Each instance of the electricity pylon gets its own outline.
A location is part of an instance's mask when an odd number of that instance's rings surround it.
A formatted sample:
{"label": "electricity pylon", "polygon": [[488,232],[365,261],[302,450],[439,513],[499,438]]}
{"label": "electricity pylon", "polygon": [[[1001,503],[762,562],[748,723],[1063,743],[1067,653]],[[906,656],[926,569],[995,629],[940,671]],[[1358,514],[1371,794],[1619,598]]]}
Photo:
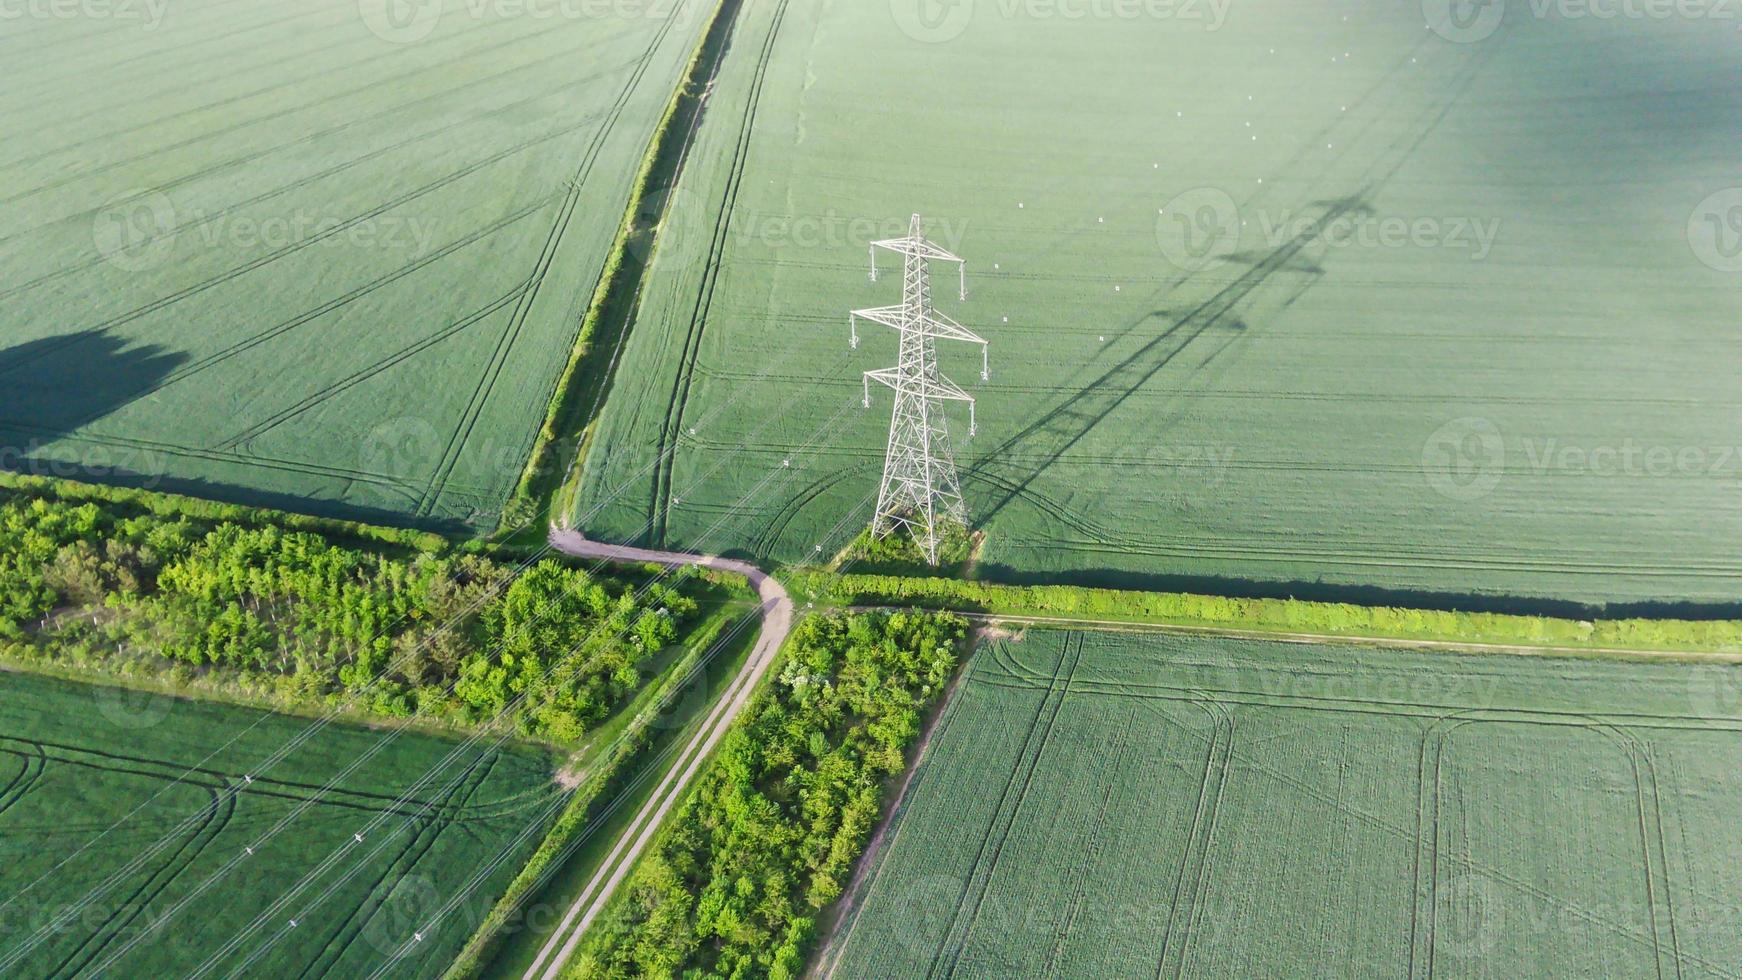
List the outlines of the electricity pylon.
{"label": "electricity pylon", "polygon": [[898,306],[853,310],[850,315],[851,345],[858,347],[857,321],[863,319],[890,327],[900,333],[898,364],[893,368],[863,372],[864,406],[870,407],[870,381],[875,381],[896,391],[878,503],[872,523],[872,535],[882,538],[899,526],[907,526],[933,566],[938,563],[939,522],[946,519],[966,525],[966,511],[950,446],[943,401],[967,402],[970,414],[969,436],[976,434],[975,399],[938,371],[936,341],[943,338],[982,345],[982,381],[989,378],[988,342],[932,307],[928,262],[955,262],[958,266],[961,299],[965,301],[965,261],[923,238],[921,216],[914,214],[907,237],[871,242],[871,280],[877,281],[877,249],[884,249],[904,255],[903,302]]}

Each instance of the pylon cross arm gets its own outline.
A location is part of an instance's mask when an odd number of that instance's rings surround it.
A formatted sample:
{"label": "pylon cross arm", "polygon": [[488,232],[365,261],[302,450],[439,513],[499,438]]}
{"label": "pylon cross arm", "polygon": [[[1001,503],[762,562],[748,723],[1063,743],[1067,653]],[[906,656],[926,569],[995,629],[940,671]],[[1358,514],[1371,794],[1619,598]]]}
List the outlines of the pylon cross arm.
{"label": "pylon cross arm", "polygon": [[930,260],[964,263],[963,259],[922,238],[910,238],[873,241],[871,245],[875,248],[880,248],[906,255],[914,255]]}
{"label": "pylon cross arm", "polygon": [[866,381],[875,381],[888,387],[927,399],[939,399],[972,403],[976,399],[941,373],[934,378],[908,376],[898,367],[863,372]]}
{"label": "pylon cross arm", "polygon": [[929,332],[935,337],[985,345],[988,343],[985,339],[964,327],[946,315],[933,310],[927,317],[925,322]]}
{"label": "pylon cross arm", "polygon": [[907,324],[905,317],[905,310],[903,306],[889,306],[885,307],[854,310],[850,315],[854,320],[863,319],[890,327],[899,330],[904,328]]}

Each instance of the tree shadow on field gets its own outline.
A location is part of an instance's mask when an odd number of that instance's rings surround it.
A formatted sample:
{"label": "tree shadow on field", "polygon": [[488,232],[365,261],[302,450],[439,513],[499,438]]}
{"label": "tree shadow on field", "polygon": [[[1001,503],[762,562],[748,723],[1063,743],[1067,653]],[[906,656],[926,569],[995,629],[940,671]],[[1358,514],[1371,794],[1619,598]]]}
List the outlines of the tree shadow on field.
{"label": "tree shadow on field", "polygon": [[469,536],[488,529],[482,523],[494,521],[494,513],[474,522],[446,516],[419,516],[339,498],[274,490],[249,483],[247,463],[238,461],[225,473],[237,473],[241,479],[226,480],[198,474],[169,472],[176,451],[162,435],[130,440],[98,436],[82,430],[132,402],[149,395],[191,358],[185,353],[100,330],[85,330],[27,341],[0,350],[0,470],[148,490],[326,518],[429,531],[451,537]]}
{"label": "tree shadow on field", "polygon": [[[1321,214],[1287,241],[1269,251],[1232,253],[1224,261],[1248,266],[1243,273],[1209,297],[1184,310],[1157,309],[1125,328],[1126,334],[1152,319],[1172,319],[1155,337],[981,457],[967,470],[966,479],[993,488],[993,501],[979,512],[985,522],[1027,491],[1032,482],[1160,372],[1213,330],[1223,337],[1218,345],[1202,346],[1203,354],[1190,369],[1197,372],[1209,366],[1249,329],[1238,311],[1242,303],[1278,276],[1291,273],[1307,277],[1282,305],[1291,305],[1326,273],[1304,252],[1335,221],[1347,215],[1371,212],[1363,193],[1315,203]],[[1182,283],[1157,292],[1156,300]]]}
{"label": "tree shadow on field", "polygon": [[148,343],[138,343],[103,330],[85,330],[28,341],[0,350],[0,449],[5,450],[7,466],[16,467],[42,448],[110,414],[156,386],[167,375],[189,359],[187,354]]}

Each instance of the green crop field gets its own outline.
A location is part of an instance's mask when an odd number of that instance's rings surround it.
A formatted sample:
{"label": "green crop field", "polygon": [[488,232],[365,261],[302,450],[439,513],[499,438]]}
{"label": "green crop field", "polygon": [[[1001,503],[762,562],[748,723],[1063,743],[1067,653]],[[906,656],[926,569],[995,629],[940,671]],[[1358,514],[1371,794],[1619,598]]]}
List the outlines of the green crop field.
{"label": "green crop field", "polygon": [[[308,728],[308,721],[233,708],[0,672],[0,919],[0,972],[8,976],[188,976],[204,963],[219,976],[438,977],[538,841],[520,832],[541,826],[559,791],[549,778],[551,762],[541,751],[471,746],[422,787],[413,785],[460,743],[405,734],[352,771],[343,771],[385,735],[356,727],[326,727],[268,771],[253,768]],[[260,924],[255,921],[321,863],[338,858]]]}
{"label": "green crop field", "polygon": [[[992,578],[1422,602],[1481,595],[1598,603],[1731,603],[1742,599],[1742,464],[1733,379],[1741,366],[1742,174],[1731,138],[1741,118],[1735,22],[1722,16],[1585,16],[1583,4],[1489,4],[1477,21],[1426,23],[1418,2],[955,3],[796,3],[748,0],[666,224],[633,334],[587,462],[578,510],[592,533],[686,547],[731,507],[739,510],[722,546],[781,561],[810,555],[828,527],[875,492],[891,393],[873,387],[871,410],[860,410],[860,372],[894,364],[895,338],[875,325],[849,350],[846,311],[900,301],[900,277],[887,254],[880,283],[867,282],[866,240],[904,234],[909,213],[924,213],[929,237],[969,259],[966,303],[945,266],[934,289],[938,306],[991,340],[991,381],[978,381],[978,350],[945,344],[942,368],[979,398],[979,435],[967,440],[965,411],[951,423],[973,520],[989,534],[979,569]],[[775,469],[780,481],[739,500]]]}
{"label": "green crop field", "polygon": [[707,0],[612,3],[399,3],[395,0],[130,0],[118,4],[17,4],[0,39],[8,80],[0,95],[0,310],[0,442],[7,467],[137,482],[252,503],[436,527],[491,527],[522,470],[593,293],[655,128],[714,6]]}
{"label": "green crop field", "polygon": [[826,960],[833,976],[1733,976],[1742,951],[1737,895],[1742,895],[1742,701],[1736,668],[1465,655],[1168,636],[1036,630],[982,645],[936,729]]}

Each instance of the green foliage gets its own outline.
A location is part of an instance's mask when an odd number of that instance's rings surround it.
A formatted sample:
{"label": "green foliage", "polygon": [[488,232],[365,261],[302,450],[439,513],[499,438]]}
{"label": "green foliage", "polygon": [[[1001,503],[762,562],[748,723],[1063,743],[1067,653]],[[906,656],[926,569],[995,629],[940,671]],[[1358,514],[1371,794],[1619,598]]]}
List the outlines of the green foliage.
{"label": "green foliage", "polygon": [[874,574],[936,574],[941,570],[959,569],[970,560],[975,546],[973,536],[967,527],[958,523],[946,522],[941,527],[938,565],[934,567],[929,564],[926,556],[913,537],[905,528],[882,537],[874,537],[867,527],[846,550],[846,559],[862,572]]}
{"label": "green foliage", "polygon": [[361,695],[365,711],[390,717],[428,717],[458,723],[482,723],[521,701],[509,714],[522,734],[558,741],[577,740],[627,698],[642,682],[638,664],[677,638],[680,624],[697,610],[693,598],[655,584],[642,595],[550,559],[518,575],[484,555],[418,551],[400,555],[336,542],[320,534],[253,520],[240,522],[88,500],[74,502],[17,488],[0,490],[0,635],[42,661],[71,660],[119,672],[162,671],[176,664],[299,703]]}
{"label": "green foliage", "polygon": [[657,847],[636,867],[621,898],[592,933],[574,971],[578,977],[645,976],[795,977],[800,973],[817,914],[839,897],[879,812],[887,779],[903,770],[906,750],[919,731],[921,717],[944,689],[966,636],[966,622],[946,614],[870,613],[807,617],[794,631],[781,670],[724,739],[693,792],[670,818]]}
{"label": "green foliage", "polygon": [[1172,624],[1250,630],[1602,650],[1742,652],[1742,622],[1731,620],[1696,621],[1642,619],[1574,620],[1549,617],[1428,610],[1282,599],[1247,599],[1190,594],[1092,589],[1069,586],[1013,586],[938,578],[799,572],[785,577],[795,593],[845,605],[916,606],[966,612]]}

